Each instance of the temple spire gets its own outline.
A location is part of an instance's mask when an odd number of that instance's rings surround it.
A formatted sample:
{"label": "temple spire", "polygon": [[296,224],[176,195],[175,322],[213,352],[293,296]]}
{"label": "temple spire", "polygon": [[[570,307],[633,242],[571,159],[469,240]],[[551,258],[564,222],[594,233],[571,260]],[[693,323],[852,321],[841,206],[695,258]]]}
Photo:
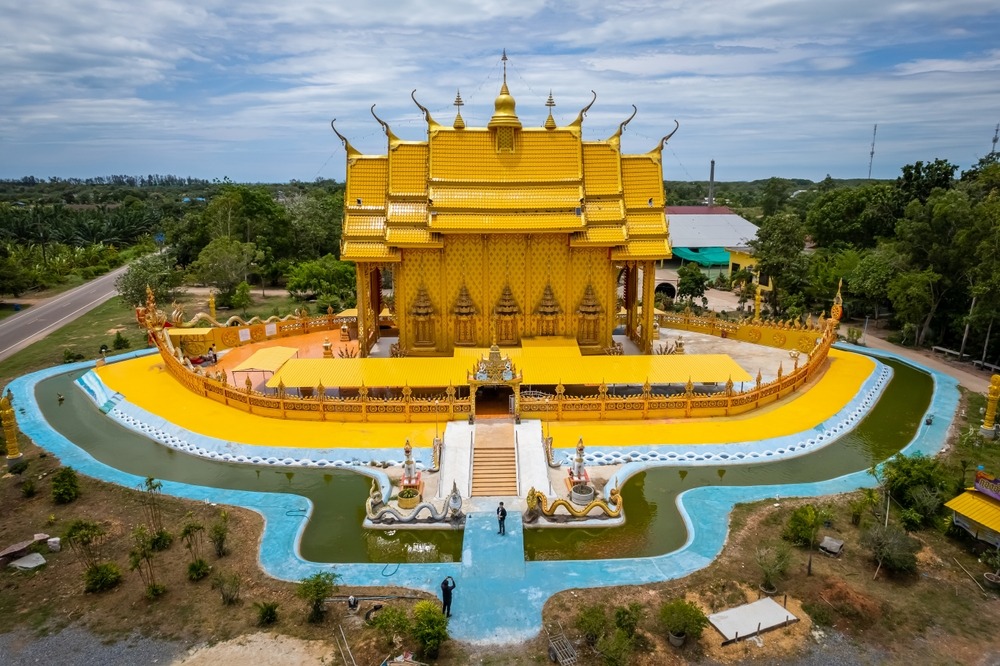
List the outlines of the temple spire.
{"label": "temple spire", "polygon": [[455,101],[453,103],[457,110],[456,117],[453,125],[454,129],[464,129],[466,126],[464,120],[461,115],[461,108],[464,104],[464,103],[460,95],[460,90],[457,91]]}
{"label": "temple spire", "polygon": [[544,125],[545,128],[550,130],[556,128],[556,124],[553,117],[552,112],[553,107],[556,105],[552,94],[551,89],[548,98],[545,104],[549,109],[549,113]]}
{"label": "temple spire", "polygon": [[516,104],[508,89],[506,79],[506,62],[508,59],[504,50],[502,58],[503,66],[503,82],[500,92],[495,101],[495,112],[488,124],[488,129],[496,129],[502,127],[509,127],[520,130],[522,126],[516,114]]}

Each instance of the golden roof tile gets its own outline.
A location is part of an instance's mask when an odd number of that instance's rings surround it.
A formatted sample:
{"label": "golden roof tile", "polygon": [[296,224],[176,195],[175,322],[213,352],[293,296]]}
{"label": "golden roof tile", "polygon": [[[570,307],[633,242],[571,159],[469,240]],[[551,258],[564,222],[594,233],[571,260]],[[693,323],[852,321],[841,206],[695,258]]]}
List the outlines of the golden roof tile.
{"label": "golden roof tile", "polygon": [[497,152],[491,131],[467,128],[463,130],[441,130],[430,138],[430,181],[491,182],[499,183],[510,182],[543,182],[580,181],[582,174],[579,141],[573,133],[563,130],[528,129],[517,132],[517,145],[514,153]]}
{"label": "golden roof tile", "polygon": [[365,156],[351,161],[348,166],[347,177],[347,188],[345,194],[345,207],[374,208],[383,208],[385,204],[388,172],[388,160],[386,156],[369,157]]}
{"label": "golden roof tile", "polygon": [[660,210],[664,208],[662,171],[658,162],[648,155],[630,155],[622,157],[622,173],[626,207],[629,209],[646,207]]}
{"label": "golden roof tile", "polygon": [[581,229],[584,225],[582,216],[574,213],[532,213],[516,214],[438,213],[431,215],[429,226],[432,231],[457,233],[455,232],[540,232],[573,231]]}
{"label": "golden roof tile", "polygon": [[625,242],[627,238],[626,229],[621,225],[613,226],[600,226],[602,227],[588,226],[585,230],[574,233],[569,241],[572,246],[608,246],[619,245]]}
{"label": "golden roof tile", "polygon": [[388,189],[391,196],[424,196],[427,190],[428,160],[429,148],[426,142],[423,143],[410,143],[398,145],[390,154],[389,164]]}
{"label": "golden roof tile", "polygon": [[584,211],[588,224],[618,222],[623,224],[625,217],[624,204],[620,197],[616,199],[587,199],[584,203]]}
{"label": "golden roof tile", "polygon": [[387,210],[387,218],[390,224],[404,223],[411,224],[426,224],[427,216],[427,203],[424,201],[415,202],[409,201],[390,201]]}
{"label": "golden roof tile", "polygon": [[376,261],[389,262],[400,262],[400,254],[397,249],[388,247],[384,242],[366,241],[355,241],[345,240],[342,245],[341,254],[341,260],[360,262]]}
{"label": "golden roof tile", "polygon": [[386,232],[385,236],[386,244],[393,247],[415,248],[419,247],[442,248],[443,244],[439,235],[431,233],[427,228],[418,227],[390,227]]}
{"label": "golden roof tile", "polygon": [[585,142],[583,146],[583,159],[585,192],[587,196],[618,195],[622,194],[622,189],[620,153],[612,146],[604,142]]}
{"label": "golden roof tile", "polygon": [[667,232],[667,225],[665,215],[661,209],[654,209],[649,211],[629,212],[627,216],[627,224],[628,234],[630,238],[653,236],[664,237]]}
{"label": "golden roof tile", "polygon": [[670,258],[672,255],[667,239],[662,239],[628,240],[625,245],[614,249],[611,253],[611,258],[616,261],[631,260],[653,260]]}
{"label": "golden roof tile", "polygon": [[447,209],[468,210],[495,210],[500,211],[569,209],[574,211],[580,204],[581,190],[579,185],[533,185],[526,187],[514,185],[472,185],[460,186],[453,184],[439,184],[431,187],[429,195],[434,209],[441,213]]}
{"label": "golden roof tile", "polygon": [[345,217],[343,229],[343,236],[350,239],[371,238],[380,238],[384,237],[386,225],[384,216],[374,216],[353,214],[349,214]]}

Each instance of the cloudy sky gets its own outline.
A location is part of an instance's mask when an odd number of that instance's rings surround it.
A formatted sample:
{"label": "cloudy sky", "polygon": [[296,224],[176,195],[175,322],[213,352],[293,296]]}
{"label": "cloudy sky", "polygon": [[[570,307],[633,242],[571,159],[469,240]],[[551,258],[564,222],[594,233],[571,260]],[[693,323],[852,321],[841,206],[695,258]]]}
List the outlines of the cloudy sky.
{"label": "cloudy sky", "polygon": [[345,153],[329,125],[330,119],[363,152],[385,152],[385,138],[369,111],[371,105],[402,139],[423,139],[427,126],[409,96],[411,89],[439,122],[452,123],[456,90],[466,103],[461,112],[470,126],[487,123],[501,80],[501,49],[507,50],[509,87],[524,125],[542,125],[550,90],[554,97],[556,122],[568,124],[596,91],[598,100],[584,121],[585,139],[606,139],[637,105],[639,112],[622,137],[625,152],[646,152],[679,121],[680,129],[663,153],[667,180],[705,180],[714,158],[719,181],[773,177],[867,177],[873,125],[878,124],[872,177],[893,178],[903,164],[943,157],[965,169],[989,151],[1000,109],[1000,7],[995,0],[574,0],[287,0],[201,1],[171,0],[2,0],[4,21],[0,22],[0,178],[160,173],[261,183],[344,177]]}

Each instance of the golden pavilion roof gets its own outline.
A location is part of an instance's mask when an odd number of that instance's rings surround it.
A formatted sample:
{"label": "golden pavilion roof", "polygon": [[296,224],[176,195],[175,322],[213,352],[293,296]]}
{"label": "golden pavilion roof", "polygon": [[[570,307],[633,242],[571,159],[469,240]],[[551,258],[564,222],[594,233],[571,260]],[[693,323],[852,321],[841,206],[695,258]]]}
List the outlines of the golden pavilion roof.
{"label": "golden pavilion roof", "polygon": [[426,108],[413,98],[428,122],[425,141],[401,141],[377,115],[387,138],[387,151],[381,155],[362,155],[338,132],[347,150],[347,181],[342,258],[353,261],[400,261],[400,249],[441,248],[447,234],[565,233],[571,246],[608,248],[613,259],[663,259],[671,256],[664,200],[661,152],[665,139],[647,154],[621,154],[620,136],[628,120],[622,123],[616,133],[604,141],[582,141],[582,122],[587,106],[570,125],[559,126],[551,114],[555,103],[550,92],[545,105],[549,113],[542,127],[525,127],[516,113],[516,103],[507,86],[506,72],[487,127],[470,127],[461,116],[462,96],[454,98],[458,111],[451,126],[434,122]]}

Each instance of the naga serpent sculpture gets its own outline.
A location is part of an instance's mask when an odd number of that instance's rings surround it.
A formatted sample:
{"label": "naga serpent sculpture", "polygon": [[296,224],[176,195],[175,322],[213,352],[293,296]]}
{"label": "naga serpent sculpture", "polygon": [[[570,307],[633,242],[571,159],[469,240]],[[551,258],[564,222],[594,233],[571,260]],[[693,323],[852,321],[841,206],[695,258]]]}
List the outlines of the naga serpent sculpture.
{"label": "naga serpent sculpture", "polygon": [[553,501],[551,506],[549,506],[547,497],[541,492],[532,487],[529,491],[526,498],[529,516],[536,517],[536,511],[547,517],[554,516],[557,509],[561,507],[566,509],[574,518],[585,518],[594,508],[600,508],[606,517],[617,518],[621,515],[622,507],[622,499],[618,488],[612,488],[607,501],[599,498],[592,501],[583,508],[578,509],[565,499],[560,498]]}
{"label": "naga serpent sculpture", "polygon": [[444,509],[438,510],[431,502],[422,502],[409,512],[402,512],[398,509],[384,503],[382,494],[377,481],[373,480],[369,497],[366,501],[366,517],[373,523],[411,523],[417,521],[421,511],[425,509],[429,512],[430,522],[460,522],[464,517],[462,509],[462,499],[455,483],[447,500]]}

